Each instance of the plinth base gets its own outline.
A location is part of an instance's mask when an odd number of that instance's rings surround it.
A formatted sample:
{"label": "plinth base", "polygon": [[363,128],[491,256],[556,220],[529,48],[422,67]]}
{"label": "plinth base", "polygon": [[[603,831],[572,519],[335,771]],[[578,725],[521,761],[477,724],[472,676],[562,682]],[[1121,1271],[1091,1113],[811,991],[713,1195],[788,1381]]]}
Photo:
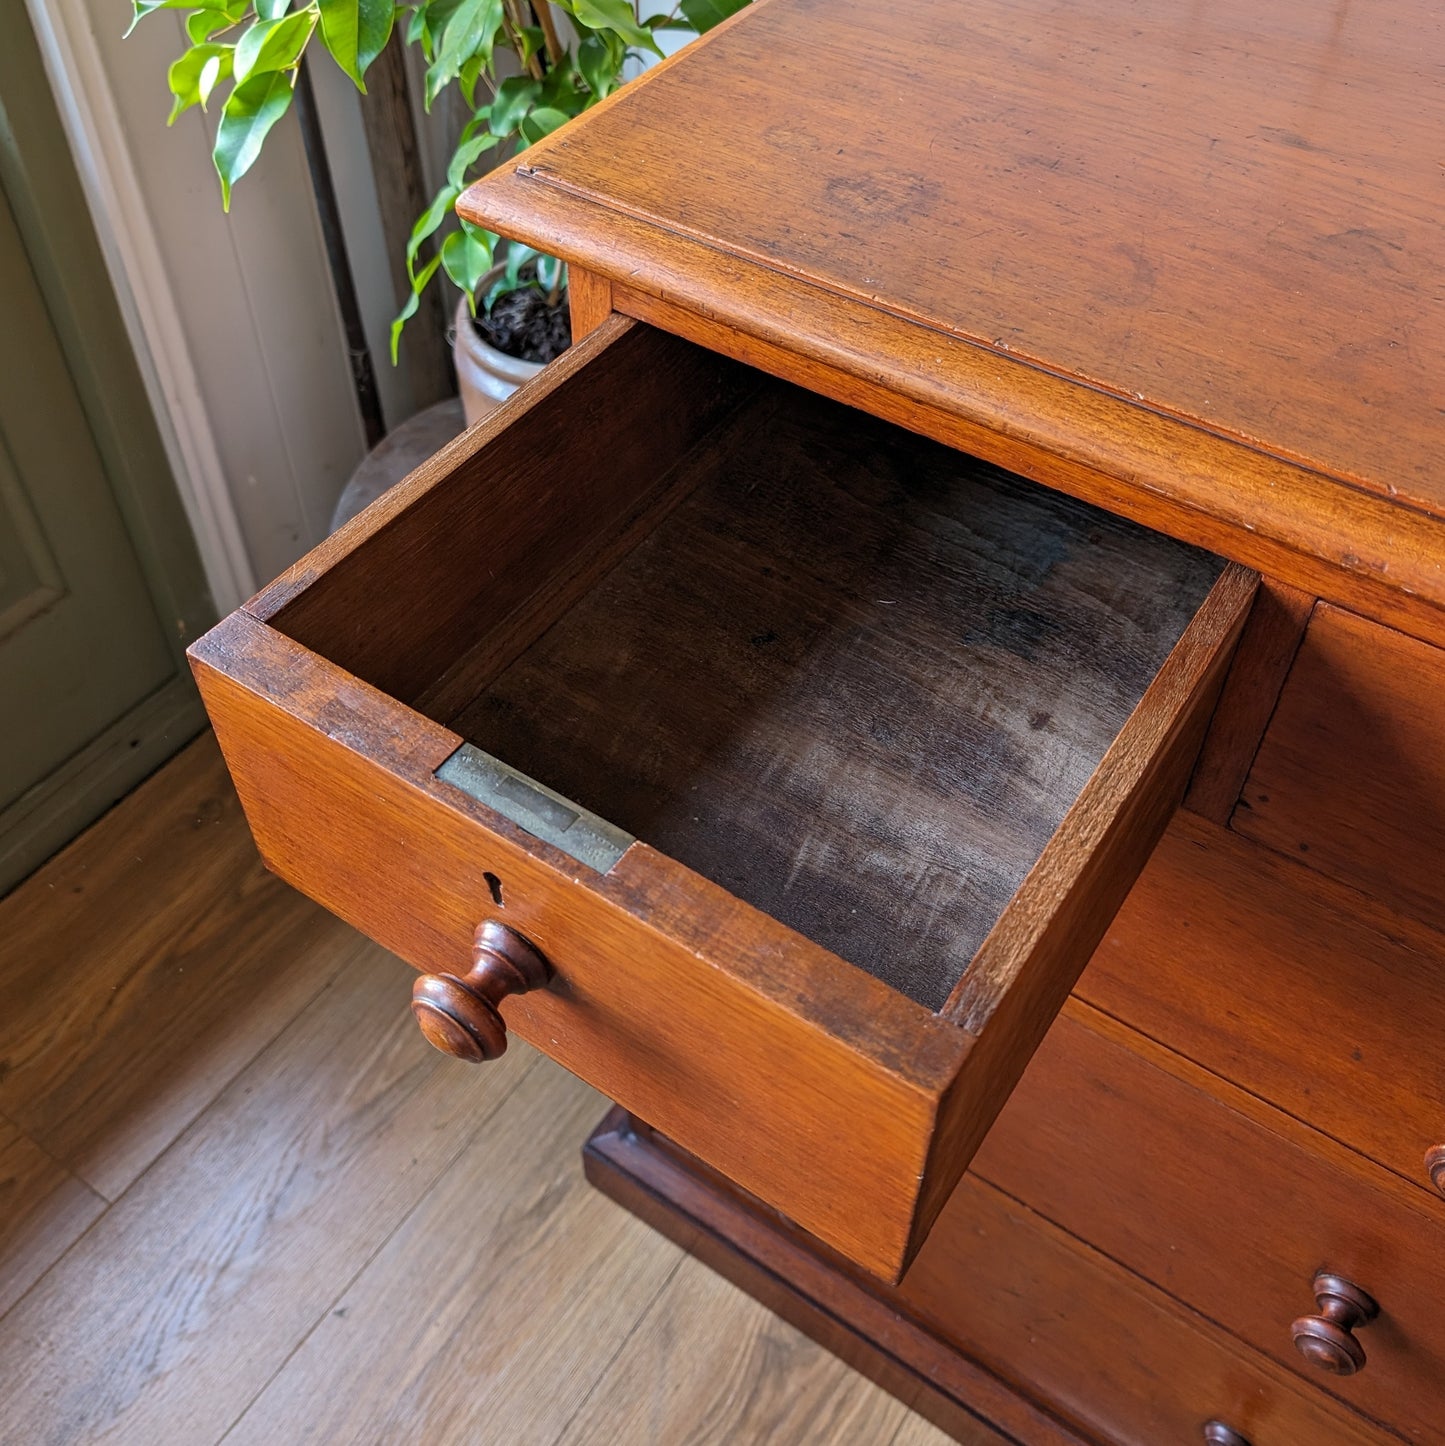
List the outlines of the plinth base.
{"label": "plinth base", "polygon": [[1076,1446],[1082,1439],[889,1299],[891,1287],[867,1277],[713,1171],[617,1108],[607,1115],[584,1147],[585,1175],[594,1186],[926,1418],[970,1446],[1015,1440],[1033,1446]]}

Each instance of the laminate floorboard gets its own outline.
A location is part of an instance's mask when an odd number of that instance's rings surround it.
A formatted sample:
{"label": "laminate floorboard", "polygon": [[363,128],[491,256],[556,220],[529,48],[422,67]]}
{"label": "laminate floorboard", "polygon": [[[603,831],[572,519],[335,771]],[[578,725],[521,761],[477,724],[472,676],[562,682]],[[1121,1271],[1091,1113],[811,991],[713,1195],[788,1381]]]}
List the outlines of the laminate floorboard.
{"label": "laminate floorboard", "polygon": [[[858,1375],[840,1377],[837,1359],[690,1257],[684,1259],[560,1441],[560,1446],[612,1446],[619,1442],[684,1442],[725,1446],[731,1443],[893,1442],[909,1410]],[[709,1328],[718,1319],[728,1322],[724,1332]],[[933,1440],[948,1440],[935,1431]]]}
{"label": "laminate floorboard", "polygon": [[[0,904],[1,1099],[26,1113],[0,1119],[0,1218],[13,1244],[0,1273],[0,1442],[29,1445],[344,1442],[541,1446],[584,1440],[644,1446],[716,1441],[745,1446],[934,1446],[937,1431],[584,1184],[579,1149],[604,1108],[601,1097],[519,1042],[496,1064],[469,1070],[425,1048],[405,1008],[411,974],[402,964],[262,873],[209,738],[191,748]],[[117,1196],[111,1204],[68,1168],[72,1159]]]}
{"label": "laminate floorboard", "polygon": [[51,1158],[9,1121],[0,1120],[0,1315],[73,1243],[105,1208],[105,1201]]}
{"label": "laminate floorboard", "polygon": [[518,1043],[537,1065],[320,1324],[232,1432],[226,1446],[268,1446],[282,1439],[311,1442],[551,1442],[559,1436],[599,1376],[683,1260],[682,1252],[592,1189],[581,1175],[577,1151],[607,1103],[589,1088]]}
{"label": "laminate floorboard", "polygon": [[206,734],[0,903],[0,1112],[106,1199],[116,1199],[335,973],[351,941],[324,913],[263,870],[213,739]]}
{"label": "laminate floorboard", "polygon": [[9,1427],[25,1442],[205,1442],[219,1439],[325,1314],[534,1061],[521,1053],[462,1078],[422,1042],[404,1006],[409,973],[399,960],[356,938],[353,957],[336,980],[240,1075],[165,1154],[28,1293],[4,1321],[0,1373],[11,1394]]}

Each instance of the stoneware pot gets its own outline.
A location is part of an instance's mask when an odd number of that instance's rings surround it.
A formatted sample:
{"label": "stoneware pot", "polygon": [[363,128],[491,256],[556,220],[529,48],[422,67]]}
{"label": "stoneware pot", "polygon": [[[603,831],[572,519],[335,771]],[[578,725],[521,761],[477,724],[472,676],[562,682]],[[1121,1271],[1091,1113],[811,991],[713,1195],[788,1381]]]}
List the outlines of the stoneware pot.
{"label": "stoneware pot", "polygon": [[[501,352],[483,340],[473,324],[465,297],[459,297],[455,320],[454,361],[467,427],[472,426],[509,397],[522,383],[537,375],[544,364],[518,359]],[[503,269],[498,267],[484,277],[478,288],[479,294],[483,294]]]}

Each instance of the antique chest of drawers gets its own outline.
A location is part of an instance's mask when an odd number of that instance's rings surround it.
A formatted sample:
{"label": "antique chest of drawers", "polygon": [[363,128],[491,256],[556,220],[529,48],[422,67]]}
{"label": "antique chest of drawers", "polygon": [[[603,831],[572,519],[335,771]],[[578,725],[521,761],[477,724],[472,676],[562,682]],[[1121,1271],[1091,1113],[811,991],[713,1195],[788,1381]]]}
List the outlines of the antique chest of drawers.
{"label": "antique chest of drawers", "polygon": [[490,1058],[512,1029],[620,1102],[588,1149],[592,1178],[947,1426],[983,1419],[1019,1441],[1430,1441],[1445,1408],[1445,1106],[1441,1102],[1445,492],[1431,443],[1442,423],[1438,122],[1441,25],[1421,7],[1394,0],[1360,23],[1284,8],[902,0],[886,16],[857,0],[764,0],[472,188],[462,213],[570,261],[575,348],[194,647],[195,672],[268,865],[417,967],[412,1009],[432,1042],[466,1060]]}

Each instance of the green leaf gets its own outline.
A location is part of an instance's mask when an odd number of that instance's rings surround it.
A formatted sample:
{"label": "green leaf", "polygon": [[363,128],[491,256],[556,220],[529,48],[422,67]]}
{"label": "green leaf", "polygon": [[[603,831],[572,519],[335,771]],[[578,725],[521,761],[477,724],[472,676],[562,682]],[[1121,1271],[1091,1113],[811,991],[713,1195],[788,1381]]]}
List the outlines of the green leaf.
{"label": "green leaf", "polygon": [[126,31],[127,37],[139,21],[147,15],[163,9],[177,9],[215,11],[224,11],[229,8],[226,0],[135,0],[131,22]]}
{"label": "green leaf", "polygon": [[225,9],[203,9],[194,11],[186,19],[185,25],[188,37],[193,44],[204,44],[212,36],[237,24],[249,8],[249,3],[240,3]]}
{"label": "green leaf", "polygon": [[436,256],[431,259],[420,273],[414,274],[411,279],[412,290],[405,303],[402,310],[392,323],[390,335],[390,349],[392,365],[397,365],[400,335],[405,322],[415,315],[418,309],[421,294],[441,265],[441,256]]}
{"label": "green leaf", "polygon": [[564,0],[565,6],[573,16],[590,30],[610,31],[618,35],[627,43],[657,54],[661,52],[650,30],[641,25],[637,20],[630,0]]}
{"label": "green leaf", "polygon": [[519,32],[520,48],[517,53],[521,65],[525,70],[532,57],[541,52],[545,45],[545,36],[540,27],[525,27]]}
{"label": "green leaf", "polygon": [[699,34],[704,33],[746,6],[750,0],[679,0],[679,8],[691,27]]}
{"label": "green leaf", "polygon": [[291,70],[296,67],[315,27],[317,16],[315,9],[309,7],[303,11],[254,24],[242,35],[235,48],[234,71],[238,83],[265,73]]}
{"label": "green leaf", "polygon": [[568,116],[575,115],[585,108],[592,98],[583,85],[582,76],[568,55],[561,63],[547,72],[542,83],[542,91],[539,100],[540,104],[564,111]]}
{"label": "green leaf", "polygon": [[442,243],[440,254],[443,266],[448,276],[457,287],[470,298],[472,307],[475,312],[474,292],[482,278],[493,264],[493,247],[484,238],[487,233],[464,228],[449,233]]}
{"label": "green leaf", "polygon": [[448,186],[459,192],[465,185],[465,173],[484,153],[499,144],[499,138],[489,132],[474,135],[460,142],[448,166],[447,177]]}
{"label": "green leaf", "polygon": [[415,261],[422,243],[435,232],[452,213],[455,202],[460,192],[460,187],[447,186],[441,189],[428,207],[415,222],[409,237],[405,253],[408,274],[414,285],[416,280]]}
{"label": "green leaf", "polygon": [[503,273],[493,282],[484,299],[485,309],[489,312],[497,299],[504,294],[521,289],[535,289],[538,284],[535,279],[524,286],[519,274],[528,262],[541,260],[542,254],[534,248],[512,241],[508,243]]}
{"label": "green leaf", "polygon": [[168,83],[175,99],[167,124],[171,124],[190,107],[198,104],[204,108],[216,84],[231,75],[233,46],[209,43],[195,46],[188,50],[168,69]]}
{"label": "green leaf", "polygon": [[278,19],[284,15],[289,7],[289,0],[255,0],[255,8],[258,18],[263,21],[269,21]]}
{"label": "green leaf", "polygon": [[560,127],[573,117],[564,111],[549,107],[538,107],[522,118],[519,128],[521,134],[528,144],[533,144]]}
{"label": "green leaf", "polygon": [[458,138],[458,144],[469,141],[480,134],[490,129],[490,120],[491,104],[488,103],[476,108],[472,117],[464,126]]}
{"label": "green leaf", "polygon": [[425,97],[428,109],[445,85],[458,76],[463,66],[474,57],[481,56],[484,65],[490,62],[503,14],[503,0],[460,0],[441,32],[434,62],[427,71]]}
{"label": "green leaf", "polygon": [[416,8],[408,35],[408,42],[413,43],[419,40],[426,59],[429,65],[434,61],[441,37],[448,22],[464,0],[424,0]]}
{"label": "green leaf", "polygon": [[577,63],[584,81],[595,98],[602,99],[620,84],[620,66],[615,65],[607,46],[600,37],[593,35],[581,41],[577,51]]}
{"label": "green leaf", "polygon": [[495,136],[502,138],[514,133],[525,114],[542,94],[542,83],[525,76],[514,76],[501,82],[491,106],[490,129]]}
{"label": "green leaf", "polygon": [[213,159],[221,184],[224,210],[229,210],[231,188],[252,166],[259,155],[265,136],[290,105],[293,93],[290,76],[284,71],[269,71],[255,75],[236,85],[224,105],[213,150]]}
{"label": "green leaf", "polygon": [[354,82],[361,91],[365,91],[363,75],[381,52],[390,37],[395,11],[392,0],[318,0],[323,43],[341,68]]}

